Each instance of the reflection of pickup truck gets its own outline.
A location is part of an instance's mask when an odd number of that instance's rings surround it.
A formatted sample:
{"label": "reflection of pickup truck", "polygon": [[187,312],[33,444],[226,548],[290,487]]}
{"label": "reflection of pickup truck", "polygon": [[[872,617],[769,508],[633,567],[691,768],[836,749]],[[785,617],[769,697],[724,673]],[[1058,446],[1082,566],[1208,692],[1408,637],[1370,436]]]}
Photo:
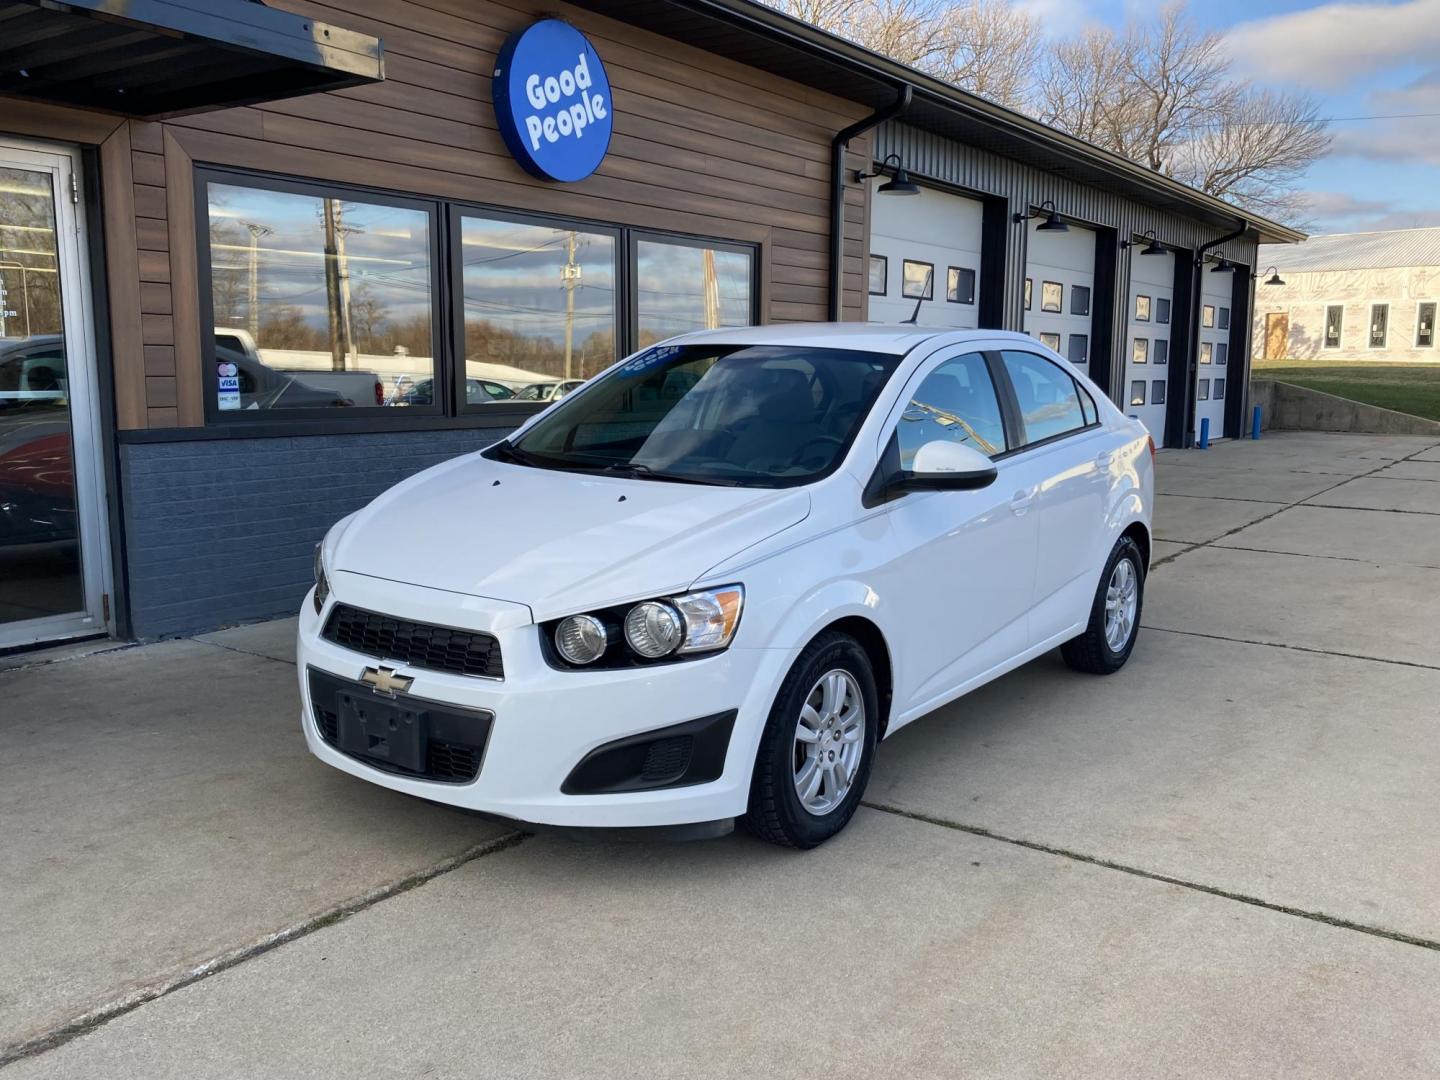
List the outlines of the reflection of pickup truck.
{"label": "reflection of pickup truck", "polygon": [[[385,404],[385,391],[380,377],[372,371],[340,371],[316,369],[271,369],[281,374],[293,377],[310,389],[328,392],[348,403],[360,406],[381,405]],[[263,363],[258,347],[248,331],[231,328],[216,328],[215,335],[217,352],[222,349],[245,354],[256,363]]]}

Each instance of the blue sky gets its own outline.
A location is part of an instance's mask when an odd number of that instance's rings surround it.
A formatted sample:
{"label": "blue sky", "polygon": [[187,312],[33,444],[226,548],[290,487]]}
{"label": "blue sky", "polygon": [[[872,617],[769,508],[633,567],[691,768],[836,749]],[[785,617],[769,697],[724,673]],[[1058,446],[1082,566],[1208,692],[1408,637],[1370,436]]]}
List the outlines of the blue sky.
{"label": "blue sky", "polygon": [[[1308,194],[1308,224],[1313,232],[1344,232],[1440,225],[1440,53],[1440,0],[1327,3],[1299,0],[1203,0],[1190,5],[1190,15],[1199,25],[1226,31],[1238,74],[1262,84],[1306,90],[1318,96],[1324,117],[1389,117],[1371,120],[1339,120],[1330,126],[1335,139],[1329,154],[1309,169],[1302,187]],[[1142,15],[1156,6],[1132,0],[1019,0],[1021,6],[1042,18],[1050,38],[1069,36],[1091,21],[1120,27],[1130,11]]]}

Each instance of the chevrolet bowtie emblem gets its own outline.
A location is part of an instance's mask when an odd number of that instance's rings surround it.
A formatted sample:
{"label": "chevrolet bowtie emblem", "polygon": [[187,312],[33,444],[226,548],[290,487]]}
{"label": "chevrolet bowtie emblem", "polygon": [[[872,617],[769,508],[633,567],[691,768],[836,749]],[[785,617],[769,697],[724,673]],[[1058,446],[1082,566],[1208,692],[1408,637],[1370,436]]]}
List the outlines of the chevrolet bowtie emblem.
{"label": "chevrolet bowtie emblem", "polygon": [[413,682],[413,678],[399,674],[393,669],[385,667],[366,667],[360,677],[360,681],[369,685],[381,692],[391,694],[408,690]]}

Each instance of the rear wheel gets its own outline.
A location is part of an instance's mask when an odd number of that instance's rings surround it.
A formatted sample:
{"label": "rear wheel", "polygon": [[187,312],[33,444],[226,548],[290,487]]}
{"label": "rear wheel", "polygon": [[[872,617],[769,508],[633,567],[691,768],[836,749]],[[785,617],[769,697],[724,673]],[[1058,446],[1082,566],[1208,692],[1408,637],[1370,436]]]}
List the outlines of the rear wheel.
{"label": "rear wheel", "polygon": [[1074,669],[1092,674],[1110,674],[1122,668],[1132,652],[1138,632],[1143,599],[1144,565],[1140,549],[1133,539],[1127,536],[1117,541],[1104,568],[1085,632],[1061,646],[1063,659]]}
{"label": "rear wheel", "polygon": [[741,824],[760,838],[785,846],[811,848],[839,832],[854,814],[868,782],[879,720],[877,688],[868,655],[854,639],[834,631],[822,634],[803,651],[781,686],[760,742],[748,810]]}

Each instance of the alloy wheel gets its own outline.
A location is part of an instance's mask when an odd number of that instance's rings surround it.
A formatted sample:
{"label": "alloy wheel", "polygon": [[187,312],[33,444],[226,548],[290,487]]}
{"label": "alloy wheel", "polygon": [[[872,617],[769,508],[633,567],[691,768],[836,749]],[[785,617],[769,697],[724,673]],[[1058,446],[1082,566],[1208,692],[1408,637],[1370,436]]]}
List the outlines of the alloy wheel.
{"label": "alloy wheel", "polygon": [[1105,603],[1105,638],[1111,651],[1118,654],[1124,650],[1134,630],[1138,607],[1138,576],[1133,562],[1128,558],[1121,558],[1114,567],[1107,587]]}
{"label": "alloy wheel", "polygon": [[820,676],[806,697],[796,723],[792,757],[795,789],[803,807],[814,816],[823,816],[838,808],[851,788],[863,757],[866,717],[863,696],[854,675],[837,667]]}

